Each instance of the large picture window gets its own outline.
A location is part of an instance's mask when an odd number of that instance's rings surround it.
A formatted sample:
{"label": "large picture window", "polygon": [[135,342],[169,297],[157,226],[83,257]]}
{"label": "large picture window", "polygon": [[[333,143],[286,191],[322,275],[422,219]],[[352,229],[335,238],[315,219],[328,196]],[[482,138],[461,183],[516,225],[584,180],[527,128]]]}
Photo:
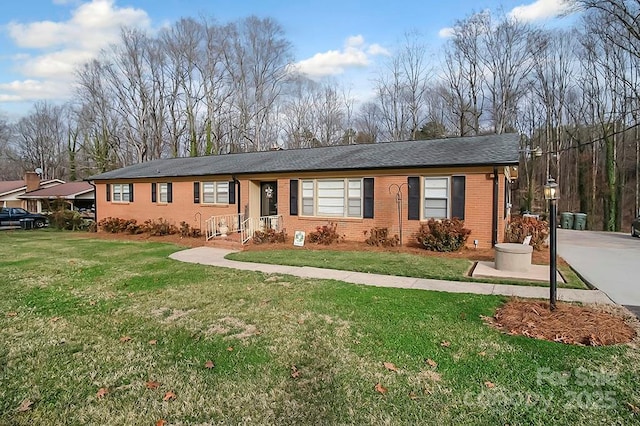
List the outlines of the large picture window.
{"label": "large picture window", "polygon": [[202,202],[206,204],[229,204],[229,182],[226,181],[222,182],[202,182]]}
{"label": "large picture window", "polygon": [[127,202],[131,201],[130,192],[130,184],[112,184],[112,200],[115,202]]}
{"label": "large picture window", "polygon": [[424,212],[423,210],[424,219],[444,219],[449,217],[449,208],[450,188],[449,177],[426,177],[424,180]]}
{"label": "large picture window", "polygon": [[362,179],[325,179],[321,180],[302,180],[301,198],[302,216],[308,216],[337,217],[348,217],[361,218],[363,201]]}

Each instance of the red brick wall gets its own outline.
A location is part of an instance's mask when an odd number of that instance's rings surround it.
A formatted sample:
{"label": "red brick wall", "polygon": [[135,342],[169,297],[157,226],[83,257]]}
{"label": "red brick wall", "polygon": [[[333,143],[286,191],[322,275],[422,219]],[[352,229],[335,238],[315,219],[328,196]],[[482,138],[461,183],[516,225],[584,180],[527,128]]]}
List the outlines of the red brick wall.
{"label": "red brick wall", "polygon": [[[411,170],[401,175],[384,172],[351,172],[347,174],[309,173],[291,174],[287,176],[256,176],[252,179],[240,179],[240,197],[236,197],[240,205],[240,212],[247,214],[250,203],[258,199],[259,181],[278,181],[278,211],[283,217],[286,230],[291,237],[296,230],[311,232],[318,226],[333,222],[337,223],[339,233],[344,234],[347,240],[364,241],[364,232],[374,227],[389,227],[391,234],[399,234],[398,215],[395,198],[395,189],[388,190],[394,184],[399,185],[406,184],[408,176],[439,176],[466,175],[465,227],[472,230],[467,244],[473,247],[473,241],[477,239],[481,248],[491,246],[492,233],[493,169],[485,167],[450,170]],[[337,177],[375,177],[374,190],[374,219],[327,218],[291,216],[289,208],[289,179]],[[106,182],[96,182],[96,199],[98,220],[107,217],[135,219],[140,223],[148,219],[164,218],[178,224],[183,220],[193,226],[200,226],[200,212],[203,227],[206,219],[212,216],[237,213],[238,204],[225,206],[209,206],[193,203],[193,180],[231,180],[230,175],[220,178],[189,178],[171,179],[173,186],[173,203],[151,203],[151,181],[134,180],[134,202],[128,203],[106,202]],[[403,203],[402,208],[403,237],[404,243],[411,241],[421,222],[407,219],[407,185],[402,186]],[[504,177],[500,169],[498,196],[498,242],[502,242],[504,231]],[[259,216],[259,206],[251,206],[251,215]],[[158,183],[168,181],[160,179]]]}
{"label": "red brick wall", "polygon": [[[193,180],[178,180],[172,177],[172,203],[151,203],[151,181],[133,181],[134,187],[134,201],[128,203],[106,202],[106,184],[96,182],[96,195],[97,217],[98,221],[107,217],[115,217],[127,219],[136,219],[140,224],[148,219],[155,219],[162,218],[170,221],[177,225],[183,220],[191,226],[199,227],[204,230],[204,224],[206,219],[212,216],[232,214],[236,213],[237,205],[217,206],[212,205],[194,204],[193,187]],[[162,183],[170,180],[157,180],[156,183]],[[112,181],[111,183],[121,183],[121,181]],[[200,227],[200,216],[202,220]]]}

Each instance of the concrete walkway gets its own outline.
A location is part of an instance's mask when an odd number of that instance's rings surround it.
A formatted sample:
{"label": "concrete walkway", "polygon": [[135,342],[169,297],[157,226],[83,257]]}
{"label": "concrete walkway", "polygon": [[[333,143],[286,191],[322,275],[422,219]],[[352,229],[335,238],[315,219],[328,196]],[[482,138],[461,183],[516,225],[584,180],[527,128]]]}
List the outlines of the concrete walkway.
{"label": "concrete walkway", "polygon": [[[225,259],[225,256],[234,251],[217,248],[207,247],[198,247],[177,252],[170,255],[171,258],[180,261],[243,270],[256,271],[272,274],[286,274],[305,278],[332,279],[350,283],[383,287],[429,290],[456,293],[471,293],[476,294],[514,296],[525,298],[534,298],[549,299],[549,287],[539,287],[451,281],[403,277],[309,267],[299,267],[234,261]],[[597,290],[561,289],[558,290],[558,300],[574,302],[609,304],[614,304],[605,294]]]}

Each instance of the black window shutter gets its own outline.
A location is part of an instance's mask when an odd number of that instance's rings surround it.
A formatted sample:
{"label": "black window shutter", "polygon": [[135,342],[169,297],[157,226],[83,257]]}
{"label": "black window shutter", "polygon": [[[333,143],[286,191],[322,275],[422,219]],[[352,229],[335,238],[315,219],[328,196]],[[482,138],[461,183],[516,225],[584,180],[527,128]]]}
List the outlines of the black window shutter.
{"label": "black window shutter", "polygon": [[170,182],[168,183],[167,184],[167,203],[172,203],[172,183]]}
{"label": "black window shutter", "polygon": [[111,186],[110,184],[106,184],[106,201],[109,202],[111,201]]}
{"label": "black window shutter", "polygon": [[194,182],[193,187],[193,194],[194,204],[199,204],[200,202],[200,182]]}
{"label": "black window shutter", "polygon": [[294,216],[298,216],[298,179],[290,179],[290,215]]}
{"label": "black window shutter", "polygon": [[420,177],[408,177],[408,220],[420,220]]}
{"label": "black window shutter", "polygon": [[235,181],[229,181],[229,204],[235,204],[236,202],[236,193],[235,189],[236,189]]}
{"label": "black window shutter", "polygon": [[465,183],[466,181],[465,176],[452,176],[452,218],[456,218],[464,220],[465,216]]}
{"label": "black window shutter", "polygon": [[363,218],[374,218],[374,178],[364,178],[364,205]]}
{"label": "black window shutter", "polygon": [[134,200],[134,186],[132,182],[130,185],[129,183],[129,194],[130,200],[128,201],[133,202]]}
{"label": "black window shutter", "polygon": [[151,200],[153,203],[157,202],[157,185],[156,183],[152,183],[151,186]]}

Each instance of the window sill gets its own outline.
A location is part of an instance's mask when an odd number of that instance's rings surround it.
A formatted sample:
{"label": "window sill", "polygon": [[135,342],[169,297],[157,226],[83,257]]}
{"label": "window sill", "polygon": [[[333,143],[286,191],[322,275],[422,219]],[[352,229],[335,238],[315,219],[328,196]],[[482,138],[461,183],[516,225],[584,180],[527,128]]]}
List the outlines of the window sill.
{"label": "window sill", "polygon": [[132,203],[129,201],[111,201],[112,204],[123,205],[127,205]]}
{"label": "window sill", "polygon": [[300,220],[315,221],[321,220],[331,222],[338,221],[345,222],[343,221],[352,222],[361,222],[366,219],[359,217],[361,218],[349,217],[333,217],[311,216],[303,216],[299,215],[298,217]]}
{"label": "window sill", "polygon": [[212,207],[223,208],[227,208],[231,206],[231,204],[215,203],[200,203],[200,206],[203,207]]}

